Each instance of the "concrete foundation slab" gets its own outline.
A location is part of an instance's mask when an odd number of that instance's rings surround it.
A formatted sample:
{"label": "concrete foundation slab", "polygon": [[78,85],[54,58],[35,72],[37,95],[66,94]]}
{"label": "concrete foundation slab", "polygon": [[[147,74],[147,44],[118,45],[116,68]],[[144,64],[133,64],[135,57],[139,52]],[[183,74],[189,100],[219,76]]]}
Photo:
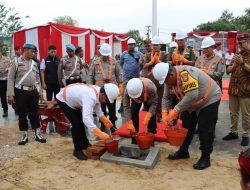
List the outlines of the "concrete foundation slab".
{"label": "concrete foundation slab", "polygon": [[157,147],[151,147],[150,149],[146,150],[141,150],[137,145],[127,144],[122,144],[120,145],[119,146],[119,150],[120,150],[118,154],[112,154],[107,152],[101,156],[100,160],[103,161],[109,162],[134,166],[147,169],[153,169],[156,164],[158,159],[160,155],[160,149]]}

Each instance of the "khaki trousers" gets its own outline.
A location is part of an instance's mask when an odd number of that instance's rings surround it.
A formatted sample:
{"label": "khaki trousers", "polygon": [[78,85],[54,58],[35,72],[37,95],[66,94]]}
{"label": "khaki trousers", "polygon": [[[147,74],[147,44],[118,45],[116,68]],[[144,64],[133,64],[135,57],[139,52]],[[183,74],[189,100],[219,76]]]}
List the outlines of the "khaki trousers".
{"label": "khaki trousers", "polygon": [[229,99],[229,106],[231,121],[231,132],[237,133],[238,127],[239,113],[241,109],[242,116],[242,120],[243,136],[247,136],[246,137],[250,135],[250,98],[241,98],[237,96],[231,96],[230,94]]}

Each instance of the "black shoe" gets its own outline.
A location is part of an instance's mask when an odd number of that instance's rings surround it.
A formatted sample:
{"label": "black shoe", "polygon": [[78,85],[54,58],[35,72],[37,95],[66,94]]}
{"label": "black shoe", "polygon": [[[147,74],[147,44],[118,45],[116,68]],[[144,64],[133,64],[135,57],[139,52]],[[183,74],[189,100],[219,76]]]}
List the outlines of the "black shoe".
{"label": "black shoe", "polygon": [[207,168],[210,167],[210,159],[208,159],[200,158],[198,162],[192,166],[194,167],[193,168],[197,170],[202,170]]}
{"label": "black shoe", "polygon": [[222,140],[226,141],[238,139],[239,138],[237,133],[230,132],[228,135],[224,136]]}
{"label": "black shoe", "polygon": [[89,158],[80,150],[81,151],[74,150],[73,155],[74,156],[78,159],[81,160],[86,160]]}
{"label": "black shoe", "polygon": [[41,143],[46,143],[46,139],[42,137],[40,133],[36,133],[35,136],[35,141],[37,141]]}
{"label": "black shoe", "polygon": [[190,158],[189,152],[188,151],[184,152],[183,152],[179,150],[175,153],[171,154],[169,154],[168,159],[173,160],[185,159]]}
{"label": "black shoe", "polygon": [[18,145],[24,145],[28,143],[28,136],[26,135],[22,135],[22,137],[20,141],[19,140]]}
{"label": "black shoe", "polygon": [[241,146],[248,146],[249,142],[249,137],[242,137]]}
{"label": "black shoe", "polygon": [[4,117],[8,117],[8,111],[4,111],[3,115],[1,116]]}

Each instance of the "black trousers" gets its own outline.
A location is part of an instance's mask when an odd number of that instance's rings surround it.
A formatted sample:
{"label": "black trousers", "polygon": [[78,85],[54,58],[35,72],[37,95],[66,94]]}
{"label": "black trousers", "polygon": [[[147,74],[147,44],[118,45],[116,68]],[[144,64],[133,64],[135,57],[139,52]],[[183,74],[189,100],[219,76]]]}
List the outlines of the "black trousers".
{"label": "black trousers", "polygon": [[6,97],[7,89],[7,80],[0,80],[0,96],[2,107],[4,112],[7,112],[8,111],[7,96]]}
{"label": "black trousers", "polygon": [[53,93],[54,94],[54,98],[58,92],[59,94],[60,88],[60,87],[59,83],[46,83],[47,89],[46,88],[46,93],[47,101],[51,101],[53,97]]}
{"label": "black trousers", "polygon": [[[101,107],[103,112],[105,116],[109,116],[109,120],[112,122],[113,126],[111,129],[111,133],[115,132],[116,128],[116,124],[115,123],[117,119],[116,114],[116,100],[113,104],[109,103],[105,104],[101,104]],[[106,131],[105,126],[101,121],[101,130],[105,132]],[[107,111],[108,108],[108,113]]]}
{"label": "black trousers", "polygon": [[82,83],[82,80],[80,79],[73,80],[67,79],[66,80],[66,85],[77,83]]}
{"label": "black trousers", "polygon": [[22,90],[15,88],[15,93],[16,109],[18,113],[19,117],[19,127],[20,131],[27,131],[28,129],[27,115],[29,117],[32,129],[36,130],[34,129],[40,128],[40,125],[38,112],[39,104],[38,106],[39,96],[37,90],[29,91]]}
{"label": "black trousers", "polygon": [[220,102],[221,101],[218,101],[214,103],[200,110],[200,111],[197,117],[196,112],[192,112],[190,113],[186,111],[181,113],[181,118],[183,122],[183,127],[188,129],[188,133],[186,139],[185,139],[183,144],[180,148],[180,151],[188,151],[188,148],[191,143],[192,140],[195,132],[197,122],[198,124],[198,132],[200,143],[200,149],[202,152],[202,154],[209,155],[212,153],[213,149],[213,145],[215,134],[215,129],[218,118],[218,110]]}
{"label": "black trousers", "polygon": [[71,130],[72,134],[72,137],[75,150],[81,150],[85,149],[90,146],[89,140],[88,139],[86,135],[85,126],[85,125],[82,120],[82,111],[79,109],[73,109],[70,107],[65,103],[58,100],[57,99],[58,104],[70,122],[72,126]]}
{"label": "black trousers", "polygon": [[[139,131],[139,114],[142,103],[137,103],[133,100],[132,99],[131,108],[131,115],[134,126],[137,132]],[[151,118],[147,127],[148,131],[149,132],[155,134],[156,134],[157,123],[156,118],[156,114],[154,114]],[[150,105],[147,105],[145,102],[144,105],[144,110],[147,111],[149,110]]]}

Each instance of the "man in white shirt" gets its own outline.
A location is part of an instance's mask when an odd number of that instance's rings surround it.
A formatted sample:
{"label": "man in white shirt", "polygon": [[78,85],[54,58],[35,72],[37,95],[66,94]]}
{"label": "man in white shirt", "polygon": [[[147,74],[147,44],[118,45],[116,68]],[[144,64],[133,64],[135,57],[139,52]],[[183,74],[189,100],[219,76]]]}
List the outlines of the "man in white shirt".
{"label": "man in white shirt", "polygon": [[234,52],[233,54],[232,51],[229,49],[225,56],[226,63],[226,67],[227,66],[231,65],[231,62],[234,56]]}
{"label": "man in white shirt", "polygon": [[106,128],[110,129],[113,125],[111,121],[104,115],[101,109],[101,103],[113,103],[119,95],[119,89],[115,84],[107,83],[101,88],[97,86],[87,84],[77,83],[75,84],[69,85],[62,89],[56,96],[58,104],[63,111],[66,116],[69,120],[72,126],[72,137],[75,149],[73,155],[80,160],[87,160],[87,156],[82,151],[90,146],[91,146],[85,132],[85,125],[92,134],[100,139],[104,140],[109,138],[109,135],[103,132],[94,124],[93,115],[93,110],[99,118],[104,124]]}
{"label": "man in white shirt", "polygon": [[222,43],[221,42],[217,42],[215,45],[214,54],[219,57],[222,58],[222,49],[221,51]]}

